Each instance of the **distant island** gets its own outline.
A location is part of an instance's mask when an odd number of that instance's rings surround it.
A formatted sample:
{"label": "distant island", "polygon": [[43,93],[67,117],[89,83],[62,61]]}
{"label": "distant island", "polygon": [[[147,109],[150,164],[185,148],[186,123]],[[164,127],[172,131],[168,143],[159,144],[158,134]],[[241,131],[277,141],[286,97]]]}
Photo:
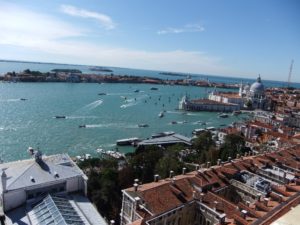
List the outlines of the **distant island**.
{"label": "distant island", "polygon": [[213,87],[224,88],[237,89],[239,86],[236,84],[227,84],[223,83],[211,82],[208,80],[191,80],[190,78],[186,79],[166,80],[158,78],[143,76],[124,75],[108,74],[83,74],[81,70],[75,69],[54,69],[49,72],[44,73],[39,71],[34,71],[27,69],[22,72],[7,72],[4,76],[0,76],[0,81],[7,82],[58,82],[81,83],[146,83],[150,84],[173,85],[178,85],[206,87]]}
{"label": "distant island", "polygon": [[92,71],[107,72],[113,72],[113,70],[103,67],[93,66],[94,67],[89,67],[89,70]]}
{"label": "distant island", "polygon": [[83,72],[77,69],[52,69],[51,72],[60,73],[80,73],[80,74]]}
{"label": "distant island", "polygon": [[181,73],[169,72],[159,72],[159,74],[164,75],[172,76],[185,77],[192,77],[192,75],[188,74]]}

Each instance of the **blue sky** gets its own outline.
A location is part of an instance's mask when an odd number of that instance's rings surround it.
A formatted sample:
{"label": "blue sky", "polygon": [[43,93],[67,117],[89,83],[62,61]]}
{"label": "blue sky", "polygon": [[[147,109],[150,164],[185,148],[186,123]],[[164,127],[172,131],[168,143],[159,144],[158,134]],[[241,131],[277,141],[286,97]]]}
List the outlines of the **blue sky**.
{"label": "blue sky", "polygon": [[0,0],[0,59],[7,59],[82,64],[124,67],[231,76],[254,78],[259,74],[265,79],[287,81],[291,59],[295,60],[292,76],[292,81],[300,82],[300,0],[249,0],[245,1],[235,0],[191,0],[187,1],[171,0],[158,1],[132,0],[123,1],[109,0],[105,1],[97,0],[82,1],[78,0],[61,1],[53,0],[45,1],[35,0],[6,1]]}

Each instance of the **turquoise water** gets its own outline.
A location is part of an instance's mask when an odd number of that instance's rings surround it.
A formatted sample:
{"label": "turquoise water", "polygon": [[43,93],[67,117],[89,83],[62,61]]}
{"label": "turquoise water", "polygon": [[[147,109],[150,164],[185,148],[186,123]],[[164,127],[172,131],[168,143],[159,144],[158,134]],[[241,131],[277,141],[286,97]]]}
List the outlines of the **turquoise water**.
{"label": "turquoise water", "polygon": [[[114,149],[116,140],[131,137],[148,138],[153,133],[165,131],[173,131],[190,137],[193,129],[206,127],[200,122],[207,122],[207,126],[221,127],[220,125],[229,124],[242,118],[233,116],[223,119],[218,118],[217,113],[205,112],[190,112],[186,114],[177,110],[179,100],[187,92],[191,98],[205,97],[210,89],[187,86],[157,86],[159,90],[149,90],[153,85],[141,84],[88,84],[82,83],[78,84],[64,83],[0,83],[0,158],[5,161],[10,161],[29,157],[26,151],[29,146],[38,148],[47,154],[66,152],[72,156],[81,155],[87,153],[96,154],[96,148]],[[86,73],[90,73],[87,66],[79,65],[46,64],[36,63],[6,62],[0,61],[0,75],[10,71],[21,71],[25,69],[37,70],[47,72],[55,68],[70,68],[79,69]],[[159,77],[165,79],[179,79],[182,77],[173,77],[160,75],[158,71],[140,70],[111,67],[115,74]],[[207,79],[218,82],[231,83],[237,83],[246,79],[215,76],[200,75],[192,78],[196,79]],[[263,81],[266,86],[282,86],[282,82],[272,81]],[[165,117],[159,118],[157,114],[166,109]],[[67,119],[55,119],[55,115],[65,115]],[[147,128],[139,128],[137,124],[149,124]],[[118,148],[124,152],[132,151],[132,148]],[[99,97],[98,93],[108,93]],[[86,128],[79,128],[80,125],[86,125]],[[20,98],[26,98],[26,101],[21,101]],[[171,121],[178,122],[172,125]],[[141,92],[135,93],[137,89]],[[254,80],[245,80],[251,82]]]}
{"label": "turquoise water", "polygon": [[[66,83],[0,83],[0,148],[1,158],[5,161],[28,158],[26,150],[29,146],[38,147],[46,154],[66,152],[73,156],[88,153],[94,154],[97,148],[111,149],[115,148],[115,141],[122,138],[135,137],[148,138],[152,133],[171,130],[190,137],[193,129],[204,127],[197,122],[206,121],[208,126],[213,126],[217,127],[222,124],[228,124],[235,121],[238,117],[230,117],[226,119],[218,119],[217,113],[203,112],[192,112],[185,114],[176,110],[178,106],[178,100],[187,92],[193,97],[204,97],[206,89],[197,87],[173,86],[157,86],[159,90],[150,90],[151,85],[143,84],[88,84],[82,83],[78,84]],[[60,119],[52,118],[57,115],[66,115],[67,119]],[[146,123],[150,126],[142,129],[137,126],[141,123]],[[167,111],[162,119],[157,116],[163,110]],[[87,124],[87,128],[78,128],[82,124]],[[129,148],[120,148],[120,151],[129,151]],[[171,121],[176,121],[179,123],[172,126]],[[107,95],[99,96],[101,92],[107,93]],[[21,101],[20,98],[26,98],[26,101]],[[138,89],[140,93],[134,93]]]}

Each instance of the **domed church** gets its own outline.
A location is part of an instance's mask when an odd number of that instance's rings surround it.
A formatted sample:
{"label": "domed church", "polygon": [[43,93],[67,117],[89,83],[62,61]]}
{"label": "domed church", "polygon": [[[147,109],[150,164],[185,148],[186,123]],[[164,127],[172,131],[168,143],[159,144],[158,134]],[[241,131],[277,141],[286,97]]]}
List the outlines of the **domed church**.
{"label": "domed church", "polygon": [[241,84],[239,92],[240,97],[244,98],[246,100],[245,103],[249,108],[258,109],[265,109],[266,107],[265,87],[264,86],[262,83],[260,75],[259,76],[255,82],[249,87],[249,85],[246,85],[244,86]]}

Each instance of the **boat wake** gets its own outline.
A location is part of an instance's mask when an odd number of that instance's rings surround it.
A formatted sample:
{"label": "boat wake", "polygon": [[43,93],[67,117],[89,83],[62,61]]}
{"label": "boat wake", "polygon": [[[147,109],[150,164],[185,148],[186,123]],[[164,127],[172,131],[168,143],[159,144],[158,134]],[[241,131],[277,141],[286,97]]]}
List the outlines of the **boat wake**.
{"label": "boat wake", "polygon": [[182,114],[182,112],[176,111],[166,111],[167,113],[172,114]]}
{"label": "boat wake", "polygon": [[85,128],[121,128],[119,127],[123,128],[127,128],[129,129],[132,128],[130,129],[138,128],[138,126],[137,125],[133,125],[121,123],[105,123],[101,124],[89,124],[85,125]]}
{"label": "boat wake", "polygon": [[123,104],[119,107],[122,108],[126,108],[134,106],[142,102],[143,99],[147,98],[147,95],[142,95],[142,96],[134,98],[127,99],[123,102],[125,102],[125,104]]}
{"label": "boat wake", "polygon": [[128,95],[132,95],[132,93],[107,93],[107,95],[112,96],[119,96],[123,98],[126,98],[124,96]]}
{"label": "boat wake", "polygon": [[85,119],[90,118],[91,119],[96,118],[100,118],[96,116],[66,116],[66,119]]}
{"label": "boat wake", "polygon": [[[76,115],[85,114],[87,112],[96,108],[102,104],[103,102],[102,98],[101,100],[100,98],[99,100],[97,100],[93,102],[88,104],[77,110],[73,113],[71,114]],[[74,117],[76,117],[75,115]]]}
{"label": "boat wake", "polygon": [[104,100],[100,99],[98,100],[97,100],[83,107],[84,108],[88,110],[90,110],[94,109],[99,106],[104,102],[102,101]]}
{"label": "boat wake", "polygon": [[19,98],[17,99],[0,99],[0,102],[14,102],[21,101],[21,99]]}

